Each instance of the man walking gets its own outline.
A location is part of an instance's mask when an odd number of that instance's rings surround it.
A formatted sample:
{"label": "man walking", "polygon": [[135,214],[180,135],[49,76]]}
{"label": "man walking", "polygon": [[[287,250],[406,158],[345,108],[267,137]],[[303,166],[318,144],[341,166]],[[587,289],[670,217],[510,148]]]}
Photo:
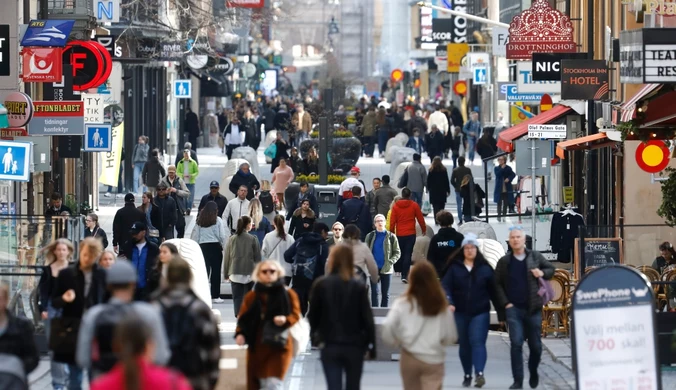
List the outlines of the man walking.
{"label": "man walking", "polygon": [[[313,223],[312,232],[303,234],[284,254],[284,259],[286,263],[292,264],[292,287],[297,294],[300,302],[301,309],[301,313],[304,317],[307,313],[312,285],[315,280],[323,276],[325,272],[325,267],[329,251],[327,240],[328,236],[328,225],[321,223]],[[314,268],[311,279],[307,277],[306,270],[313,266]],[[313,258],[315,263],[309,265]]]}
{"label": "man walking", "polygon": [[185,210],[185,215],[189,215],[193,206],[194,200],[195,186],[196,178],[199,174],[199,170],[197,162],[191,158],[190,149],[186,149],[184,152],[184,158],[179,163],[176,168],[176,174],[183,179],[189,192],[188,196],[181,199],[184,203],[184,207],[180,209]]}
{"label": "man walking", "polygon": [[246,197],[249,201],[255,196],[255,192],[260,188],[260,184],[258,180],[254,174],[250,171],[250,167],[248,163],[242,163],[236,173],[232,178],[229,186],[229,190],[234,194],[237,195],[239,190],[241,186],[247,187],[247,193]]}
{"label": "man walking", "polygon": [[218,215],[222,216],[228,203],[227,199],[222,195],[220,193],[220,186],[218,181],[212,181],[210,184],[210,192],[202,197],[200,203],[198,207],[198,213],[202,210],[209,201],[214,201],[218,206]]}
{"label": "man walking", "polygon": [[184,238],[186,223],[184,214],[190,214],[189,208],[186,213],[186,200],[193,194],[188,189],[186,184],[176,173],[176,166],[170,165],[167,169],[168,173],[167,177],[163,179],[163,183],[167,185],[167,193],[175,202],[177,206],[177,215],[176,228],[177,234],[176,238]]}
{"label": "man walking", "polygon": [[478,140],[481,134],[482,130],[481,125],[479,121],[478,112],[472,111],[470,115],[470,119],[464,124],[463,128],[463,132],[466,136],[468,143],[467,147],[469,160],[470,165],[473,164],[475,153],[475,147]]}
{"label": "man walking", "polygon": [[226,232],[233,235],[237,227],[237,223],[241,216],[248,214],[248,211],[250,202],[247,198],[248,188],[244,185],[242,185],[237,192],[237,197],[231,201],[228,202],[222,215],[223,220],[227,226]]}
{"label": "man walking", "polygon": [[413,155],[413,161],[406,169],[408,177],[407,183],[405,185],[409,190],[410,188],[412,194],[411,199],[417,203],[419,207],[422,207],[422,199],[425,186],[427,182],[427,169],[421,164],[421,155],[417,153]]}
{"label": "man walking", "polygon": [[174,228],[176,227],[178,218],[178,208],[176,202],[169,195],[167,182],[161,182],[157,187],[157,192],[156,203],[161,212],[162,220],[162,227],[155,227],[160,229],[160,237],[168,240],[174,238]]}
{"label": "man walking", "polygon": [[375,197],[377,190],[381,187],[382,183],[380,178],[377,177],[372,180],[373,189],[367,193],[366,198],[366,204],[368,207],[370,216],[373,218],[377,215],[376,210]]}
{"label": "man walking", "polygon": [[356,225],[361,231],[361,240],[364,240],[366,236],[372,229],[373,224],[370,217],[369,208],[361,196],[361,187],[357,186],[352,188],[353,197],[344,201],[340,209],[336,218],[336,222],[339,222],[346,226],[350,224]]}
{"label": "man walking", "polygon": [[390,208],[394,199],[398,194],[397,190],[390,186],[390,180],[391,180],[389,175],[383,175],[382,180],[382,185],[376,192],[374,198],[375,215],[380,214],[387,215]]}
{"label": "man walking", "polygon": [[245,125],[241,124],[240,120],[238,116],[234,116],[230,124],[227,125],[223,133],[224,142],[226,149],[226,155],[229,161],[232,155],[233,151],[244,144],[246,140],[246,130]]}
{"label": "man walking", "polygon": [[176,157],[174,165],[178,166],[180,161],[184,159],[184,151],[186,150],[190,150],[190,158],[199,164],[196,151],[192,148],[192,144],[189,142],[185,142],[183,150],[179,150]]}
{"label": "man walking", "polygon": [[125,244],[124,253],[128,260],[136,270],[138,277],[134,296],[134,300],[141,301],[147,301],[153,291],[157,286],[153,284],[157,282],[151,279],[153,271],[155,267],[159,253],[159,249],[157,245],[146,240],[147,228],[144,222],[136,222],[130,230],[130,240]]}
{"label": "man walking", "polygon": [[141,135],[138,139],[138,143],[134,147],[132,153],[132,158],[133,178],[134,182],[132,187],[134,195],[139,193],[139,180],[143,171],[146,162],[148,161],[150,149],[145,136]]}
{"label": "man walking", "polygon": [[199,118],[197,116],[191,109],[189,106],[186,110],[186,115],[184,124],[185,124],[184,128],[186,133],[188,133],[189,141],[192,145],[197,145],[197,139],[200,134]]}
{"label": "man walking", "polygon": [[457,209],[458,226],[462,224],[463,215],[462,212],[463,200],[461,194],[460,188],[463,178],[467,175],[472,176],[472,172],[470,168],[465,167],[465,157],[461,155],[458,159],[458,167],[452,171],[451,180],[450,182],[454,189]]}
{"label": "man walking", "polygon": [[526,235],[521,227],[513,227],[509,235],[509,245],[513,251],[499,260],[495,270],[496,290],[496,296],[498,303],[498,312],[502,321],[506,316],[511,346],[511,365],[514,382],[509,389],[523,389],[523,343],[527,338],[529,349],[529,354],[528,368],[530,373],[529,386],[534,389],[539,385],[538,367],[540,362],[542,350],[541,336],[542,316],[542,298],[538,294],[539,287],[538,278],[551,279],[554,274],[555,268],[538,252],[525,249]]}
{"label": "man walking", "polygon": [[125,205],[116,212],[113,222],[113,240],[112,242],[115,253],[119,253],[118,246],[123,245],[131,238],[129,232],[133,224],[137,222],[146,222],[146,216],[144,212],[136,208],[134,194],[129,193],[125,195]]}
{"label": "man walking", "polygon": [[296,144],[299,145],[304,140],[308,138],[310,133],[312,130],[312,119],[309,113],[305,112],[303,104],[299,104],[295,106],[296,110],[293,116],[292,123],[296,130]]}

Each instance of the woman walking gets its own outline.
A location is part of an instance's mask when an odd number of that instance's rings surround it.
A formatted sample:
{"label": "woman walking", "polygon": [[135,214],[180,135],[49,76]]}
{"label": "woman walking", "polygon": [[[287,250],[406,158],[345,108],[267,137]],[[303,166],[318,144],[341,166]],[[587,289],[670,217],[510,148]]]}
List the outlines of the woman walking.
{"label": "woman walking", "polygon": [[282,205],[284,202],[284,193],[289,185],[293,180],[295,176],[295,173],[289,165],[288,167],[286,158],[281,158],[279,161],[279,166],[274,170],[272,178],[272,184],[276,195],[278,200]]}
{"label": "woman walking", "polygon": [[248,389],[282,390],[284,386],[283,380],[293,358],[293,341],[291,336],[280,342],[275,337],[297,323],[301,318],[299,301],[295,292],[287,288],[283,281],[285,274],[281,264],[275,260],[266,260],[259,263],[253,272],[253,279],[256,283],[254,290],[247,293],[242,304],[236,331],[236,343],[241,346],[245,344],[249,345],[247,356],[247,365]]}
{"label": "woman walking", "polygon": [[446,201],[451,192],[450,189],[450,183],[447,169],[445,167],[442,162],[441,158],[437,155],[433,160],[428,173],[426,185],[429,193],[429,199],[433,209],[433,215],[437,216],[437,213],[445,208]]}
{"label": "woman walking", "polygon": [[295,210],[292,217],[289,229],[289,233],[293,235],[296,240],[306,233],[312,232],[314,223],[316,218],[314,211],[310,207],[310,199],[304,199],[301,204],[301,207]]}
{"label": "woman walking", "polygon": [[101,240],[104,250],[108,245],[108,241],[106,233],[103,229],[101,229],[98,221],[98,217],[95,213],[91,213],[87,215],[85,220],[86,228],[85,227],[84,237],[95,237]]}
{"label": "woman walking", "polygon": [[382,333],[383,340],[387,343],[401,348],[400,367],[404,390],[414,390],[441,389],[444,377],[444,363],[446,355],[446,347],[455,343],[457,339],[456,327],[452,315],[447,308],[448,304],[434,268],[429,262],[422,262],[411,269],[409,276],[409,284],[404,295],[396,299],[385,320]]}
{"label": "woman walking", "polygon": [[263,258],[276,260],[281,264],[285,274],[284,279],[286,286],[290,285],[292,277],[292,265],[288,263],[284,260],[284,254],[288,248],[292,246],[295,241],[293,237],[285,232],[285,221],[283,215],[276,215],[273,221],[274,225],[274,230],[265,235],[262,246],[262,254]]}
{"label": "woman walking", "polygon": [[98,261],[99,267],[103,268],[104,269],[109,269],[116,261],[116,255],[114,251],[109,249],[108,250],[104,250],[100,257]]}
{"label": "woman walking", "polygon": [[288,152],[289,146],[287,142],[283,137],[281,131],[277,131],[276,139],[275,141],[276,151],[275,156],[272,161],[271,168],[271,173],[274,173],[276,168],[280,165],[280,160],[289,158]]}
{"label": "woman walking", "polygon": [[258,198],[252,198],[249,204],[248,214],[251,218],[254,226],[250,233],[258,238],[260,246],[262,246],[263,240],[266,234],[268,234],[272,229],[269,221],[264,215],[261,203]]}
{"label": "woman walking", "polygon": [[160,233],[162,226],[162,213],[159,207],[155,204],[152,192],[148,191],[143,194],[142,199],[142,204],[137,208],[145,214],[146,218],[147,232],[146,239],[157,245],[160,243]]}
{"label": "woman walking", "polygon": [[272,191],[270,181],[266,180],[261,180],[261,188],[257,198],[258,198],[261,203],[264,215],[268,220],[268,221],[272,221],[277,214],[277,210],[281,210],[284,204],[278,200],[276,194]]}
{"label": "woman walking", "polygon": [[[43,249],[45,261],[38,287],[39,295],[39,307],[45,327],[45,335],[49,341],[51,320],[59,313],[52,304],[52,297],[55,290],[58,274],[69,266],[73,258],[74,248],[71,242],[66,239],[62,238],[54,241]],[[65,390],[68,378],[67,364],[56,362],[50,358],[52,385],[54,390]]]}
{"label": "woman walking", "polygon": [[378,295],[379,289],[381,293],[380,307],[389,307],[389,291],[394,264],[399,260],[401,253],[397,239],[395,235],[385,229],[385,216],[378,214],[374,219],[376,230],[367,234],[365,241],[372,253],[378,268],[379,282],[371,285],[371,302],[373,307],[379,307]]}
{"label": "woman walking", "polygon": [[251,218],[245,215],[240,218],[237,222],[237,228],[235,234],[229,238],[227,244],[224,256],[224,277],[231,282],[235,316],[238,316],[244,297],[251,290],[253,286],[252,274],[256,265],[261,262],[261,251],[259,242],[257,238],[249,233],[253,226]]}
{"label": "woman walking", "polygon": [[207,273],[210,277],[210,284],[211,298],[213,303],[221,303],[224,301],[220,298],[221,266],[223,250],[227,242],[227,238],[225,224],[218,215],[218,207],[215,202],[209,201],[199,213],[197,217],[196,224],[191,234],[191,239],[195,241],[200,245],[205,261]]}
{"label": "woman walking", "polygon": [[498,206],[498,223],[507,213],[507,208],[512,209],[514,202],[514,195],[512,183],[516,175],[510,166],[508,165],[506,156],[497,157],[497,165],[494,169],[495,176],[494,201]]}
{"label": "woman walking", "polygon": [[164,389],[187,390],[192,389],[188,381],[179,373],[170,369],[154,365],[151,360],[154,355],[153,334],[156,330],[150,329],[146,323],[135,316],[131,315],[126,317],[115,327],[113,343],[119,361],[110,372],[97,378],[91,385],[91,390],[148,389]]}
{"label": "woman walking", "polygon": [[451,264],[442,281],[448,300],[450,310],[454,315],[458,330],[459,340],[459,353],[464,372],[463,387],[470,387],[472,378],[472,367],[476,376],[475,387],[482,387],[485,383],[484,373],[487,357],[486,344],[490,322],[490,301],[497,303],[495,299],[495,288],[494,271],[478,249],[477,236],[469,232],[462,242],[462,253],[457,256],[451,258]]}
{"label": "woman walking", "polygon": [[142,172],[142,180],[143,184],[147,187],[148,191],[154,195],[156,194],[156,187],[160,182],[162,178],[166,176],[166,171],[164,167],[160,161],[160,153],[158,149],[152,149],[151,156],[148,161],[144,166]]}
{"label": "woman walking", "polygon": [[[367,350],[370,358],[376,357],[376,342],[373,315],[367,294],[366,284],[355,278],[353,249],[344,244],[339,244],[331,248],[328,263],[328,275],[318,280],[312,290],[309,311],[307,317],[309,321],[314,345],[320,346],[322,363],[328,390],[359,390],[363,368],[364,358]],[[345,386],[343,386],[343,377],[345,373]]]}
{"label": "woman walking", "polygon": [[318,174],[318,169],[319,157],[317,151],[313,146],[308,151],[307,156],[303,160],[303,175],[309,175]]}
{"label": "woman walking", "polygon": [[[367,284],[367,289],[370,289],[371,285],[378,283],[379,274],[378,273],[378,268],[374,257],[369,248],[365,243],[361,241],[361,233],[359,229],[356,225],[348,224],[345,228],[343,235],[343,241],[348,247],[352,248],[354,257],[353,261],[359,278],[361,278],[363,282]],[[328,264],[327,262],[326,270],[328,271]]]}
{"label": "woman walking", "polygon": [[[463,218],[464,222],[470,222],[474,219],[472,218],[480,215],[483,207],[484,207],[484,198],[486,194],[477,183],[472,183],[473,179],[471,175],[467,175],[462,179],[461,186],[461,191],[460,191],[463,202]],[[470,188],[473,188],[473,196],[470,196],[471,192]]]}

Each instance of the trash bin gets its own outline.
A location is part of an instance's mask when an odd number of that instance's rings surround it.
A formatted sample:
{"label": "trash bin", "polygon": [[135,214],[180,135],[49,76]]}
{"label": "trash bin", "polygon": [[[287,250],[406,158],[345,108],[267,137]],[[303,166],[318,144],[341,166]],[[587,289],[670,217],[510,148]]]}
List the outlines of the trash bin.
{"label": "trash bin", "polygon": [[319,212],[318,219],[315,221],[325,223],[330,227],[336,220],[338,214],[337,201],[338,193],[340,186],[338,185],[314,185],[313,192],[317,199]]}

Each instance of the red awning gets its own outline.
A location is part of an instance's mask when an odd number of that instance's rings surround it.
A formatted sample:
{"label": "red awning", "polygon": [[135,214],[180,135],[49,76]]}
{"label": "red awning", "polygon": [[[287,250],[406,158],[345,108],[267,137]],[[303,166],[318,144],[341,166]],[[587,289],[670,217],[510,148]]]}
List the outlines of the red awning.
{"label": "red awning", "polygon": [[636,103],[641,100],[647,96],[656,92],[662,87],[662,84],[645,84],[637,93],[624,103],[621,107],[621,115],[620,122],[627,122],[634,118],[634,115],[636,107]]}
{"label": "red awning", "polygon": [[556,155],[562,159],[565,159],[565,150],[586,150],[609,146],[615,144],[615,141],[609,140],[605,133],[598,133],[596,134],[590,135],[570,140],[559,142],[556,149]]}
{"label": "red awning", "polygon": [[646,104],[646,108],[645,115],[642,119],[641,129],[669,128],[676,124],[676,108],[673,103],[676,98],[676,92],[671,91],[660,95],[651,99]]}
{"label": "red awning", "polygon": [[567,106],[559,104],[551,109],[533,117],[510,128],[499,133],[497,144],[499,148],[506,152],[512,152],[514,149],[512,141],[522,137],[528,133],[528,124],[547,124],[575,110]]}

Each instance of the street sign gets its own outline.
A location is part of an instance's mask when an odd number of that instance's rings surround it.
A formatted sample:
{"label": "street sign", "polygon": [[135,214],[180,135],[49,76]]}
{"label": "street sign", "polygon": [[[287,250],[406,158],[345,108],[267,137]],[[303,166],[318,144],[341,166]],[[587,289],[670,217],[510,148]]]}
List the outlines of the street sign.
{"label": "street sign", "polygon": [[528,133],[527,138],[532,139],[567,139],[567,129],[566,125],[544,125],[534,124],[532,125],[528,125]]}
{"label": "street sign", "polygon": [[111,125],[102,125],[100,124],[92,125],[87,124],[85,130],[85,139],[84,150],[91,152],[108,152],[112,150],[111,134],[112,130]]}
{"label": "street sign", "polygon": [[34,103],[34,113],[28,128],[29,135],[55,136],[74,135],[82,136],[84,133],[84,102],[78,101],[39,101]]}
{"label": "street sign", "polygon": [[561,81],[535,81],[532,77],[532,61],[522,61],[517,63],[517,84],[519,93],[539,93],[560,94],[561,90]]}
{"label": "street sign", "polygon": [[487,84],[489,77],[489,72],[490,68],[475,68],[473,72],[474,77],[473,78],[473,84],[476,85],[483,85]]}
{"label": "street sign", "polygon": [[119,22],[120,18],[120,0],[93,0],[93,3],[95,11],[97,22],[104,22],[115,23]]}
{"label": "street sign", "polygon": [[511,102],[540,102],[542,98],[543,94],[539,93],[519,93],[517,86],[514,84],[509,84],[507,87],[506,101]]}
{"label": "street sign", "polygon": [[82,98],[84,102],[85,115],[84,116],[84,122],[87,123],[99,124],[104,123],[104,116],[105,100],[103,95],[99,94],[82,94]]}
{"label": "street sign", "polygon": [[492,54],[501,57],[506,57],[506,48],[509,41],[509,32],[507,28],[499,27],[493,27],[492,34]]}
{"label": "street sign", "polygon": [[[541,176],[551,176],[551,171],[552,147],[551,145],[552,141],[544,140],[521,140],[514,141],[514,145],[516,166],[516,174],[520,176],[526,176],[530,175]],[[530,191],[531,189],[527,187],[523,191]],[[535,160],[535,166],[532,165]]]}
{"label": "street sign", "polygon": [[191,84],[191,80],[187,79],[188,80],[174,80],[174,94],[175,98],[180,99],[190,99],[192,94]]}
{"label": "street sign", "polygon": [[2,158],[0,165],[0,180],[21,181],[28,181],[30,176],[30,165],[32,161],[32,144],[28,142],[0,141],[0,155]]}

